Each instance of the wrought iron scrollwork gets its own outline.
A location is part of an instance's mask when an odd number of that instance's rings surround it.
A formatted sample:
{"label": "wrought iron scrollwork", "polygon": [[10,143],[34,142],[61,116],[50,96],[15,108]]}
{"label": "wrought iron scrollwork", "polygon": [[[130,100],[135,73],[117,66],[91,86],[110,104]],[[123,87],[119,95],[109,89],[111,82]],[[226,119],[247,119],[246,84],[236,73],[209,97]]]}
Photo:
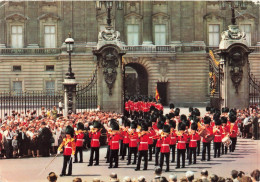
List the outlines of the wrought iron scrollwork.
{"label": "wrought iron scrollwork", "polygon": [[236,91],[237,94],[238,92],[238,87],[240,84],[242,80],[243,76],[243,71],[241,67],[232,67],[230,71],[231,77],[231,79],[235,87]]}

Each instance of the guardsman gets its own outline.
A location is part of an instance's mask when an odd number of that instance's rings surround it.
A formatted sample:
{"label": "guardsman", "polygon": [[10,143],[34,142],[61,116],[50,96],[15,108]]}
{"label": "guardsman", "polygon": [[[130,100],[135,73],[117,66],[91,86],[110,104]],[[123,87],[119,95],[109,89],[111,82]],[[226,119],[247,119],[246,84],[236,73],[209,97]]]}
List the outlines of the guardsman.
{"label": "guardsman", "polygon": [[196,122],[193,122],[191,125],[191,132],[189,134],[189,141],[190,139],[189,146],[189,165],[192,164],[192,154],[193,156],[193,164],[196,164],[196,155],[197,143],[198,137],[200,140],[200,137],[197,132],[196,133],[198,127]]}
{"label": "guardsman", "polygon": [[[60,175],[61,176],[71,176],[72,174],[72,160],[75,154],[76,148],[75,139],[73,138],[74,132],[73,128],[71,126],[67,126],[65,131],[66,135],[66,138],[64,138],[61,144],[58,149],[58,155],[62,150],[63,152],[63,158],[64,156],[62,172]],[[67,165],[68,163],[69,165],[68,173],[66,175],[66,171]]]}
{"label": "guardsman", "polygon": [[146,118],[149,112],[149,108],[148,99],[145,99],[144,103],[143,101],[142,109],[144,118]]}
{"label": "guardsman", "polygon": [[174,109],[175,107],[173,103],[172,103],[169,105],[170,109],[170,113],[174,113]]}
{"label": "guardsman", "polygon": [[166,159],[166,171],[164,172],[168,172],[169,170],[169,165],[170,149],[170,141],[171,139],[169,133],[170,135],[170,126],[168,125],[164,125],[163,130],[163,132],[161,134],[161,139],[162,141],[160,153],[161,153],[160,158],[160,167],[161,169],[163,168],[164,156]]}
{"label": "guardsman", "polygon": [[138,139],[138,133],[136,131],[137,126],[136,122],[133,121],[130,126],[131,126],[131,131],[129,133],[129,146],[128,161],[127,165],[130,165],[131,163],[131,157],[133,153],[134,155],[134,162],[131,164],[136,164],[137,155]]}
{"label": "guardsman", "polygon": [[141,133],[139,133],[139,142],[140,140],[138,151],[139,151],[138,155],[138,159],[137,166],[135,170],[137,171],[141,169],[140,168],[142,157],[144,157],[144,166],[143,170],[147,170],[148,164],[148,142],[149,138],[148,131],[148,127],[146,123],[142,123],[141,128]]}
{"label": "guardsman", "polygon": [[164,124],[164,122],[163,121],[159,121],[157,124],[157,127],[159,130],[156,136],[157,142],[156,141],[155,156],[155,166],[158,166],[159,164],[159,156],[161,148],[161,139],[160,135],[162,131]]}
{"label": "guardsman", "polygon": [[121,160],[124,160],[125,155],[126,157],[126,151],[128,151],[127,153],[129,153],[129,137],[128,131],[130,126],[130,122],[126,117],[124,120],[124,125],[125,127],[122,132],[123,140],[123,147],[122,156]]}
{"label": "guardsman", "polygon": [[[227,118],[223,116],[221,117],[222,129],[223,132],[222,133],[222,138],[223,138],[228,135],[229,135],[230,129],[229,125],[227,125]],[[224,146],[223,142],[221,145],[222,149],[222,155],[225,154],[227,154],[227,150],[228,150],[227,146]]]}
{"label": "guardsman", "polygon": [[149,122],[148,125],[148,130],[149,138],[148,142],[149,148],[149,159],[147,160],[152,161],[152,155],[153,143],[153,139],[156,134],[156,133],[152,126],[152,122]]}
{"label": "guardsman", "polygon": [[204,137],[203,138],[202,143],[203,141],[202,157],[201,161],[205,161],[206,151],[207,148],[207,155],[208,153],[207,161],[210,161],[210,147],[211,141],[209,141],[205,138],[211,137],[209,136],[213,135],[213,130],[211,126],[210,127],[211,118],[209,116],[205,116],[204,118],[204,122],[205,128],[207,131],[207,135]]}
{"label": "guardsman", "polygon": [[214,158],[219,157],[220,157],[220,151],[222,140],[222,135],[223,131],[221,125],[221,120],[219,118],[215,118],[215,127],[213,128],[213,132],[214,136],[215,136],[213,141],[214,143]]}
{"label": "guardsman", "polygon": [[100,141],[99,141],[101,134],[100,130],[101,126],[101,123],[97,121],[94,121],[93,123],[93,127],[89,133],[89,138],[91,138],[91,147],[90,158],[88,166],[92,166],[93,164],[93,158],[95,152],[95,159],[96,161],[94,165],[99,165],[99,155]]}
{"label": "guardsman", "polygon": [[233,143],[229,146],[230,152],[234,152],[236,145],[237,139],[238,127],[236,123],[236,119],[237,119],[236,115],[234,113],[230,113],[229,118],[230,124],[231,122],[230,127],[230,135],[229,135],[232,142]]}
{"label": "guardsman", "polygon": [[83,152],[83,147],[84,139],[85,135],[83,129],[84,131],[84,124],[80,122],[77,125],[77,131],[75,132],[76,136],[75,135],[76,141],[76,147],[75,158],[74,163],[77,163],[78,161],[78,159],[77,154],[79,153],[80,158],[79,163],[83,163],[83,155],[82,150]]}
{"label": "guardsman", "polygon": [[178,130],[179,130],[177,137],[177,164],[176,169],[180,168],[180,158],[182,155],[182,168],[185,168],[185,160],[186,144],[187,138],[185,134],[184,135],[185,128],[186,130],[186,125],[182,122],[180,122],[178,126]]}
{"label": "guardsman", "polygon": [[172,154],[172,158],[171,163],[174,163],[175,161],[175,153],[176,147],[177,135],[175,130],[176,126],[176,122],[175,122],[172,120],[169,121],[170,131],[170,147]]}
{"label": "guardsman", "polygon": [[[109,164],[110,164],[108,168],[118,168],[118,158],[119,144],[119,140],[122,138],[119,133],[119,126],[115,119],[111,119],[110,123],[111,129],[112,127],[112,132],[110,136],[110,151]],[[115,165],[113,167],[113,163],[114,161]]]}

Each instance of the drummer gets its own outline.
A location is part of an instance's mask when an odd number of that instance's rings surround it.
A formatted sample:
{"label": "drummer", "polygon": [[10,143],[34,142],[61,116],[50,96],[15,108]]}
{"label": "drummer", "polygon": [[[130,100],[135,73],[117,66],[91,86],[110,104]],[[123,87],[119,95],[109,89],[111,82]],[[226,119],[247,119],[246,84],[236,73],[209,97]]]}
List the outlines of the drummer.
{"label": "drummer", "polygon": [[202,157],[201,161],[205,161],[206,149],[207,147],[207,152],[208,156],[207,161],[210,161],[210,150],[211,140],[209,140],[210,136],[211,138],[213,134],[213,130],[211,126],[210,127],[211,118],[209,116],[205,116],[204,119],[204,123],[205,129],[207,133],[203,138],[202,143],[203,141]]}

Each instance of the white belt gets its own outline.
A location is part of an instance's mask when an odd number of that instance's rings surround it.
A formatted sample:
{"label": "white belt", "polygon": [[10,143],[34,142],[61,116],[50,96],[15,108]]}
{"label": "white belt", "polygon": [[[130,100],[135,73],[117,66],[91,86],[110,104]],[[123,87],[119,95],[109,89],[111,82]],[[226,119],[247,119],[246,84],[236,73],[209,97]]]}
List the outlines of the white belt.
{"label": "white belt", "polygon": [[169,146],[169,144],[162,144],[162,146]]}
{"label": "white belt", "polygon": [[220,135],[214,135],[217,136],[222,136]]}
{"label": "white belt", "polygon": [[149,137],[149,139],[152,139],[152,137]]}
{"label": "white belt", "polygon": [[118,143],[118,141],[112,141],[112,143]]}
{"label": "white belt", "polygon": [[192,141],[198,141],[196,140],[189,140]]}
{"label": "white belt", "polygon": [[177,137],[171,137],[171,139],[175,139]]}
{"label": "white belt", "polygon": [[178,143],[187,143],[184,141],[178,141]]}
{"label": "white belt", "polygon": [[65,147],[65,150],[67,148],[71,148],[72,150],[72,147]]}
{"label": "white belt", "polygon": [[99,141],[99,139],[91,139],[94,141]]}
{"label": "white belt", "polygon": [[84,139],[77,139],[77,142],[79,140],[80,141],[84,141]]}
{"label": "white belt", "polygon": [[128,138],[126,135],[124,138]]}
{"label": "white belt", "polygon": [[131,141],[136,141],[138,139],[131,139]]}
{"label": "white belt", "polygon": [[148,142],[140,142],[140,144],[148,144]]}

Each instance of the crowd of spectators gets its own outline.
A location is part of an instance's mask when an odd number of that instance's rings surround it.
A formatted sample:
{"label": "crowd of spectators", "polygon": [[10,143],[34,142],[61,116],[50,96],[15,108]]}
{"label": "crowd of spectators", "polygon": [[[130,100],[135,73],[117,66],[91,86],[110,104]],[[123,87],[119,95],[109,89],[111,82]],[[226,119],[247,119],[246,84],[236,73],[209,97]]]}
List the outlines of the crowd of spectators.
{"label": "crowd of spectators", "polygon": [[[193,171],[187,171],[183,177],[179,179],[178,179],[176,174],[171,174],[167,177],[162,174],[162,170],[160,167],[156,167],[154,171],[154,176],[151,182],[256,182],[260,181],[260,171],[257,169],[251,172],[250,175],[246,175],[243,171],[232,170],[230,176],[230,177],[225,178],[220,176],[216,174],[210,174],[209,176],[209,172],[205,169],[201,171],[201,175],[196,177]],[[116,173],[111,173],[109,177],[106,181],[113,182],[148,182],[148,181],[145,176],[141,176],[137,178],[132,178],[129,176],[125,176],[121,181],[118,177]],[[56,182],[58,179],[57,175],[53,172],[50,172],[47,178],[49,182]],[[75,178],[72,182],[83,182],[83,179],[79,178]],[[94,178],[91,182],[105,182],[97,178]]]}

